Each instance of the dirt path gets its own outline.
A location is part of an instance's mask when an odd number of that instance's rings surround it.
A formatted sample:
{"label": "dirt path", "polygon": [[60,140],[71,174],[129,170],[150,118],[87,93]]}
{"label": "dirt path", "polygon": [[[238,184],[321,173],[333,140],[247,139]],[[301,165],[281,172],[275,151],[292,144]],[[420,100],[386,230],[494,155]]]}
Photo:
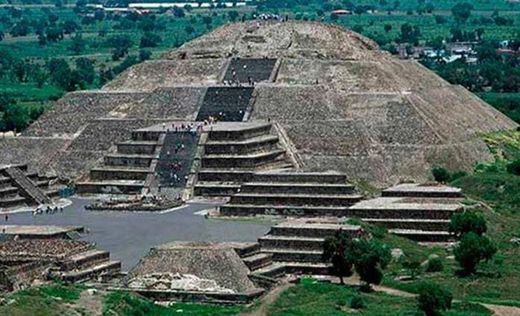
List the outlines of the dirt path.
{"label": "dirt path", "polygon": [[251,312],[239,314],[242,316],[263,316],[267,315],[267,311],[269,307],[276,301],[282,292],[288,289],[294,285],[294,284],[286,282],[276,287],[272,290],[265,296],[261,299],[260,304],[257,309]]}
{"label": "dirt path", "polygon": [[516,307],[499,305],[488,304],[478,303],[480,304],[492,311],[494,316],[520,316],[520,308]]}
{"label": "dirt path", "polygon": [[103,295],[99,292],[97,292],[92,294],[87,290],[81,292],[80,297],[75,303],[70,306],[77,311],[81,311],[83,315],[102,315],[103,303],[102,305]]}

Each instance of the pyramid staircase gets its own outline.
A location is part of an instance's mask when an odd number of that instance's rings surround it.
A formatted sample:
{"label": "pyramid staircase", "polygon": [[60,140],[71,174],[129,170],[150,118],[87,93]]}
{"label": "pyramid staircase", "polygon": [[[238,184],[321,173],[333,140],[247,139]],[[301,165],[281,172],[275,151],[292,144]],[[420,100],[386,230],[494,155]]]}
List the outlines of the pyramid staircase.
{"label": "pyramid staircase", "polygon": [[6,209],[10,209],[28,206],[34,206],[44,204],[51,204],[53,198],[59,197],[59,193],[62,186],[55,183],[58,178],[38,175],[37,173],[28,171],[27,165],[12,165],[8,166],[0,167],[0,210]]}
{"label": "pyramid staircase", "polygon": [[241,183],[248,180],[256,171],[292,168],[292,164],[288,161],[285,150],[281,148],[278,142],[278,136],[271,134],[272,125],[268,123],[260,123],[246,124],[242,123],[232,127],[209,131],[208,137],[204,145],[204,152],[201,158],[201,165],[197,175],[197,182],[194,187],[194,194],[200,196],[228,196],[237,192]]}

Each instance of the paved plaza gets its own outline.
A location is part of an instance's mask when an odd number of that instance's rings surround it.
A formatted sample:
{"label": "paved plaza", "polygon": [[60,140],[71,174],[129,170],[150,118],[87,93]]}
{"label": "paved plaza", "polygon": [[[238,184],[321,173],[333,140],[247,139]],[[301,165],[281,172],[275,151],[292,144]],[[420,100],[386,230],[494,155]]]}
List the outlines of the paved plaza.
{"label": "paved plaza", "polygon": [[72,204],[64,208],[63,213],[45,214],[34,216],[28,212],[10,214],[7,224],[32,225],[81,225],[87,227],[89,232],[83,236],[85,240],[96,242],[99,249],[110,251],[112,259],[122,261],[124,271],[128,270],[138,262],[148,251],[150,247],[172,241],[254,241],[268,231],[272,224],[247,221],[230,221],[207,219],[203,216],[196,213],[206,209],[213,208],[216,204],[202,203],[191,203],[172,211],[164,213],[124,212],[110,212],[86,211],[83,207],[91,202],[86,199],[72,198]]}

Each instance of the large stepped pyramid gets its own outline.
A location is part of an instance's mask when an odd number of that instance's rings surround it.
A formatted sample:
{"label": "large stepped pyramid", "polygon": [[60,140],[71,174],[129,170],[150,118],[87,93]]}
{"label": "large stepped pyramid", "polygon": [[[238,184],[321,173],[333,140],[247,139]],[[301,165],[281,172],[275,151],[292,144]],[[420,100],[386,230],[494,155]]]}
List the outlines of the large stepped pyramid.
{"label": "large stepped pyramid", "polygon": [[56,177],[41,176],[35,172],[28,171],[28,165],[10,165],[8,166],[0,166],[0,210],[7,210],[21,207],[30,206],[48,205],[52,204],[54,199],[59,197],[61,186],[57,181]]}

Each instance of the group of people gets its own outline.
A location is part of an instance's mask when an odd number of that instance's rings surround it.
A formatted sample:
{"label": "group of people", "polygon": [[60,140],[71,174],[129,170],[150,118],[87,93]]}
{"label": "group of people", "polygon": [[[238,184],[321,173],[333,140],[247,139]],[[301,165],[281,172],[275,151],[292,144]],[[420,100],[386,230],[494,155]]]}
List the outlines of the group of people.
{"label": "group of people", "polygon": [[52,207],[48,205],[47,206],[41,205],[36,208],[36,209],[32,211],[33,216],[43,214],[54,214],[59,212],[62,213],[63,211],[63,207],[54,206]]}

